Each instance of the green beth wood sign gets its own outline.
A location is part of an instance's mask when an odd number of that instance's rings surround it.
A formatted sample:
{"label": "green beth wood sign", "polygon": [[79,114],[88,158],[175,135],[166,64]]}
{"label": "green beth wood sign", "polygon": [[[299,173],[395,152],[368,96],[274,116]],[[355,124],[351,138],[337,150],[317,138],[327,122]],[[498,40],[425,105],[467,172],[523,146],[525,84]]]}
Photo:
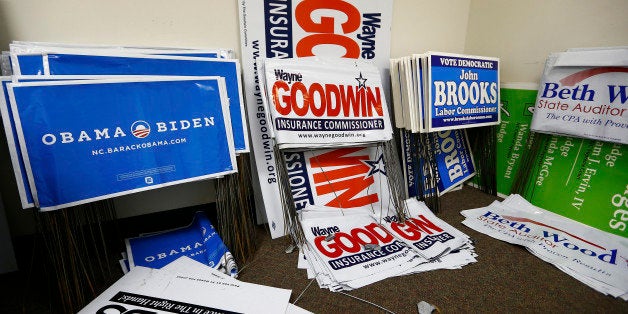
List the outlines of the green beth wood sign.
{"label": "green beth wood sign", "polygon": [[553,136],[537,134],[540,146],[530,169],[530,175],[521,194],[525,198],[535,205],[593,227],[624,237],[628,237],[628,145],[577,138]]}

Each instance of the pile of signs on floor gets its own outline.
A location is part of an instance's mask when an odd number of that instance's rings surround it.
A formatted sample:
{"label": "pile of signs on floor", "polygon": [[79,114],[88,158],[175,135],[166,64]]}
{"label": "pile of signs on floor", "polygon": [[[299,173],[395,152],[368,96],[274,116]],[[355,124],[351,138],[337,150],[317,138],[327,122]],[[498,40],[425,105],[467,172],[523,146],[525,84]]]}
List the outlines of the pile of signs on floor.
{"label": "pile of signs on floor", "polygon": [[467,218],[462,223],[473,229],[505,242],[523,246],[534,255],[551,264],[585,284],[602,293],[628,300],[628,239],[596,229],[537,207],[529,203],[519,195],[513,194],[501,202],[496,201],[487,207],[465,210],[460,213]]}
{"label": "pile of signs on floor", "polygon": [[377,212],[364,208],[353,208],[349,210],[320,206],[310,206],[302,210],[299,217],[307,242],[301,247],[299,267],[307,269],[309,278],[315,278],[321,288],[327,288],[333,291],[348,291],[391,277],[404,275],[439,269],[456,269],[476,261],[473,246],[469,237],[437,217],[421,202],[413,198],[405,201],[407,212],[404,223],[395,215],[388,212]]}
{"label": "pile of signs on floor", "polygon": [[276,288],[239,281],[231,277],[187,257],[183,256],[159,270],[139,266],[133,269],[85,307],[78,313],[155,313],[159,312],[178,313],[310,313],[289,303],[291,290]]}

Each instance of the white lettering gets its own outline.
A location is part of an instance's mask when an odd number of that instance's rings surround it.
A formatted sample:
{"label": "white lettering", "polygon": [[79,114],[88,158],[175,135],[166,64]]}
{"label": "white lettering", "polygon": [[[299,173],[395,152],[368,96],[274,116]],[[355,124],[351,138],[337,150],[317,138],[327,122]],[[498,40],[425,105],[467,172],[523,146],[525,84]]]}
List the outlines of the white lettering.
{"label": "white lettering", "polygon": [[42,136],[42,142],[46,145],[51,145],[55,144],[56,140],[56,137],[52,134],[44,134],[46,135]]}

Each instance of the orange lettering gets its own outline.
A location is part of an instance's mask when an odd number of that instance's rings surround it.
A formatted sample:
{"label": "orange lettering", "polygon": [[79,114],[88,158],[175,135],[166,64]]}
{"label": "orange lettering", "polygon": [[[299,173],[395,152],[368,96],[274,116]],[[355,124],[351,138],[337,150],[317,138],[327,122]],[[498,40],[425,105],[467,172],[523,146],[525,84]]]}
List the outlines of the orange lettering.
{"label": "orange lettering", "polygon": [[272,93],[273,97],[273,102],[278,113],[282,115],[288,115],[291,111],[290,99],[289,95],[285,94],[280,98],[283,100],[284,107],[279,99],[279,94],[280,90],[286,91],[290,89],[287,83],[283,81],[276,81],[273,85]]}
{"label": "orange lettering", "polygon": [[354,59],[359,58],[360,49],[357,43],[352,39],[343,35],[333,34],[312,34],[302,39],[297,43],[296,52],[298,57],[314,56],[315,55],[313,51],[314,47],[324,44],[341,46],[346,50],[345,54],[339,57]]}
{"label": "orange lettering", "polygon": [[315,10],[322,9],[329,9],[341,12],[347,15],[347,20],[342,24],[342,29],[345,34],[348,33],[353,32],[359,28],[361,20],[359,10],[352,5],[346,2],[337,0],[328,0],[324,1],[316,0],[307,0],[299,3],[295,9],[295,14],[298,23],[306,32],[317,33],[334,33],[335,19],[334,17],[324,16],[320,17],[320,23],[317,23],[312,20],[312,14]]}

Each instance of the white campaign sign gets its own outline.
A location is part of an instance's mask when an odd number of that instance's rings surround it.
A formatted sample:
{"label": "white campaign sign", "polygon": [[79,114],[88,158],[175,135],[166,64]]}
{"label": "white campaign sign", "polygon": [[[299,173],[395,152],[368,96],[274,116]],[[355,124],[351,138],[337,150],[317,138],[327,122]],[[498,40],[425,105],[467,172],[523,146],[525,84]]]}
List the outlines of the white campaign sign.
{"label": "white campaign sign", "polygon": [[251,140],[253,168],[252,172],[254,183],[257,209],[266,211],[272,237],[276,238],[285,234],[282,208],[277,180],[277,169],[273,153],[274,142],[271,138],[268,122],[268,113],[263,105],[259,74],[256,61],[267,58],[288,58],[313,56],[340,57],[352,59],[364,59],[377,65],[383,78],[382,85],[388,86],[388,74],[390,51],[390,32],[392,21],[392,0],[372,1],[361,0],[333,1],[296,0],[290,1],[252,0],[238,1],[240,20],[242,61]]}
{"label": "white campaign sign", "polygon": [[217,313],[283,313],[287,311],[291,290],[282,289],[248,283],[236,280],[220,272],[186,257],[181,257],[160,270],[141,267],[134,268],[111,286],[78,313],[86,313]]}
{"label": "white campaign sign", "polygon": [[502,203],[496,202],[486,207],[462,211],[461,214],[467,218],[462,222],[469,227],[497,239],[510,243],[524,246],[533,254],[545,261],[551,263],[568,274],[599,291],[616,297],[624,295],[628,292],[628,264],[626,259],[628,251],[628,246],[625,239],[587,226],[565,218],[557,218],[556,215],[534,206],[517,196],[511,196]]}
{"label": "white campaign sign", "polygon": [[374,143],[388,141],[393,137],[388,108],[379,72],[376,66],[359,60],[308,58],[300,59],[266,59],[265,64],[265,74],[267,98],[267,111],[271,113],[271,120],[276,143],[280,149],[301,149],[322,148]]}
{"label": "white campaign sign", "polygon": [[610,142],[628,144],[628,48],[616,49],[581,51],[573,51],[552,54],[547,59],[540,85],[531,126],[531,131],[562,135],[569,135]]}

